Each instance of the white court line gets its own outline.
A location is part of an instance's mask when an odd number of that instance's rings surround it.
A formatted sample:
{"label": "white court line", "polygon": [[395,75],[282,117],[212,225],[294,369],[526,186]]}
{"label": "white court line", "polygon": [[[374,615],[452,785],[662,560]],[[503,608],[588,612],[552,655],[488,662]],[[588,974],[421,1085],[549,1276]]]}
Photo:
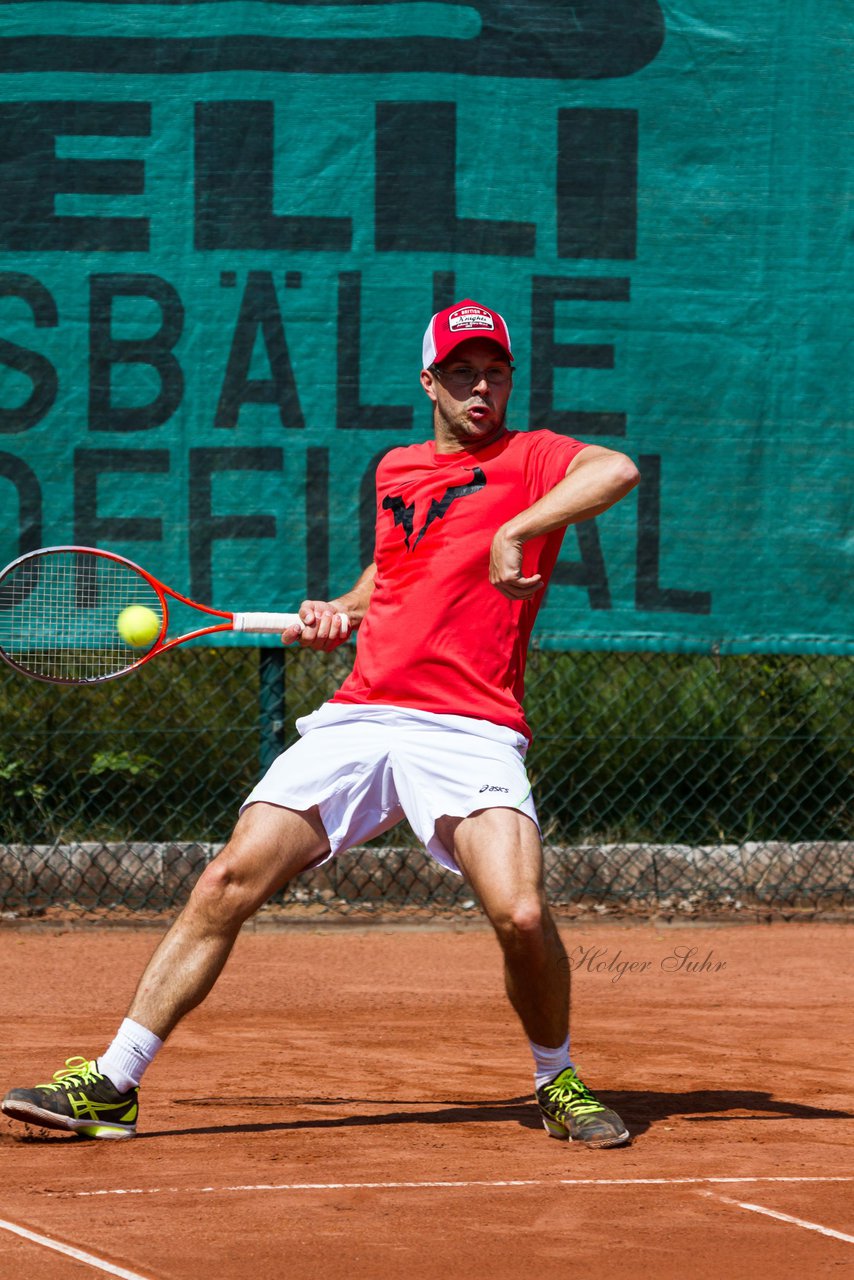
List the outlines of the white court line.
{"label": "white court line", "polygon": [[743,1202],[710,1192],[703,1191],[699,1193],[724,1203],[732,1205],[776,1219],[790,1224],[798,1226],[847,1243],[854,1244],[854,1237],[827,1227],[749,1202]]}
{"label": "white court line", "polygon": [[41,1235],[16,1224],[0,1219],[0,1228],[34,1243],[70,1257],[76,1260],[123,1280],[148,1280],[138,1273],[116,1266],[85,1251],[61,1243],[47,1236]]}
{"label": "white court line", "polygon": [[709,1184],[773,1183],[837,1183],[854,1181],[854,1175],[829,1176],[764,1176],[732,1177],[724,1176],[607,1179],[585,1178],[497,1180],[353,1182],[257,1184],[191,1187],[118,1188],[71,1192],[49,1191],[46,1195],[83,1197],[179,1194],[211,1194],[233,1192],[398,1189],[432,1189],[509,1188],[547,1186],[655,1186]]}

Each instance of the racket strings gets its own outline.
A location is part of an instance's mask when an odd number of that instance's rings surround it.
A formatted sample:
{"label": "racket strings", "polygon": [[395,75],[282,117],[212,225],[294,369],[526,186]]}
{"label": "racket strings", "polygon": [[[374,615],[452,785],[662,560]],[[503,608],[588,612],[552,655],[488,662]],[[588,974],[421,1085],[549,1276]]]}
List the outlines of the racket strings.
{"label": "racket strings", "polygon": [[77,683],[116,675],[134,665],[151,645],[135,648],[123,640],[115,627],[119,614],[129,605],[141,605],[153,611],[162,623],[163,605],[157,590],[131,565],[89,552],[61,550],[33,556],[13,566],[0,581],[0,649],[12,663],[34,677],[52,681]]}

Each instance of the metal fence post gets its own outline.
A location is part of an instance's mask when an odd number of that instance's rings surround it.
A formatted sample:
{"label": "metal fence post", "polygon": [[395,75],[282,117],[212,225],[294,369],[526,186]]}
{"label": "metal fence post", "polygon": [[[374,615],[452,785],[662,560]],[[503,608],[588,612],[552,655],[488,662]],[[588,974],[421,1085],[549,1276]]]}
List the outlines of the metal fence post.
{"label": "metal fence post", "polygon": [[283,647],[270,648],[262,647],[258,649],[259,685],[259,762],[262,775],[284,749],[285,733],[285,652]]}

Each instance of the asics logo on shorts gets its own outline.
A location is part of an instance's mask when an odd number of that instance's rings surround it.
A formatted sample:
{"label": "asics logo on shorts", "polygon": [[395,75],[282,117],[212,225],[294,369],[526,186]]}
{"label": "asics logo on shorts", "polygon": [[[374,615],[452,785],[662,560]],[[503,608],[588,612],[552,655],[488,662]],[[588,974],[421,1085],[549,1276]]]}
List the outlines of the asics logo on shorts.
{"label": "asics logo on shorts", "polygon": [[454,501],[475,494],[485,487],[487,480],[482,468],[474,467],[472,482],[448,487],[442,497],[431,501],[424,523],[410,548],[410,539],[414,531],[415,515],[415,504],[408,505],[400,495],[387,495],[382,502],[382,508],[392,512],[395,525],[402,525],[404,532],[404,541],[408,550],[414,550],[434,521],[443,519]]}

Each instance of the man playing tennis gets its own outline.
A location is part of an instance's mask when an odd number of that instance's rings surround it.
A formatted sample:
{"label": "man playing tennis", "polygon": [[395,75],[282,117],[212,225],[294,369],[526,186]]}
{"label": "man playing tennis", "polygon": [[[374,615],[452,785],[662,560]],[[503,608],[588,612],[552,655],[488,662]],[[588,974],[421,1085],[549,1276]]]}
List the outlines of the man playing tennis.
{"label": "man playing tennis", "polygon": [[304,628],[292,627],[282,638],[319,651],[331,650],[359,630],[354,668],[330,702],[297,723],[301,739],[278,758],[245,802],[231,840],[201,875],[186,906],[158,947],[113,1042],[98,1060],[70,1059],[51,1083],[7,1093],[2,1110],[14,1119],[103,1138],[135,1134],[141,1076],[172,1029],[212,990],[244,921],[298,873],[407,819],[434,859],[466,877],[495,931],[503,953],[507,994],[532,1048],[537,1099],[547,1133],[598,1147],[622,1146],[630,1137],[620,1117],[597,1100],[575,1071],[569,1049],[569,969],[567,957],[544,896],[542,843],[524,760],[530,734],[521,705],[526,654],[534,620],[567,526],[600,514],[632,490],[640,477],[626,455],[545,431],[511,432],[504,423],[514,373],[510,337],[501,315],[467,299],[434,315],[423,339],[421,383],[433,404],[434,440],[390,450],[377,469],[376,559],[349,592],[331,601],[306,600],[299,609]]}

